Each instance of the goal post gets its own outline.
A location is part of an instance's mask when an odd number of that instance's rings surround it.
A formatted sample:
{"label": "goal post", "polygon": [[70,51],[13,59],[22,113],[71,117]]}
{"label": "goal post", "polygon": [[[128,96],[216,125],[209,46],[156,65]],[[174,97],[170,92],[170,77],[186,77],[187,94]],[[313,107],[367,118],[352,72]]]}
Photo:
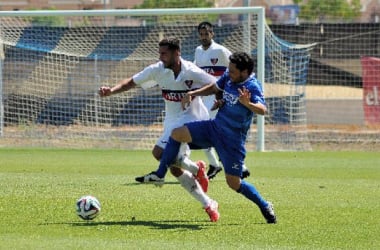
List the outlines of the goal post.
{"label": "goal post", "polygon": [[310,47],[300,47],[282,40],[274,35],[265,23],[265,9],[261,7],[225,8],[142,9],[120,10],[15,11],[0,11],[0,43],[4,44],[4,59],[0,74],[2,78],[2,100],[4,111],[1,117],[3,145],[18,142],[22,145],[58,147],[113,147],[131,149],[150,149],[162,131],[162,121],[164,110],[159,88],[145,90],[137,88],[122,94],[106,98],[99,98],[96,93],[100,85],[114,85],[118,80],[132,75],[157,60],[158,40],[164,36],[177,36],[181,41],[183,59],[192,60],[195,48],[199,43],[196,28],[199,22],[207,20],[215,24],[215,40],[233,51],[244,51],[252,55],[257,61],[256,75],[262,84],[268,101],[269,115],[257,116],[247,143],[248,150],[304,150],[309,148],[307,138],[303,91],[304,82],[300,78],[307,70]]}

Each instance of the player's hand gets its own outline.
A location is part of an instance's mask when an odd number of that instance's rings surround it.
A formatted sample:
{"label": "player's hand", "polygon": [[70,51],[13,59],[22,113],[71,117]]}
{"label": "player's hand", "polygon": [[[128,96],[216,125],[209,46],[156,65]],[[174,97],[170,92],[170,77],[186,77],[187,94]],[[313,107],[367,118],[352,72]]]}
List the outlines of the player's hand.
{"label": "player's hand", "polygon": [[222,99],[216,99],[215,98],[214,103],[210,110],[212,111],[216,110],[220,108],[224,105],[225,101]]}
{"label": "player's hand", "polygon": [[190,104],[192,100],[192,96],[187,93],[186,93],[182,99],[181,100],[181,105],[183,110],[187,109]]}
{"label": "player's hand", "polygon": [[103,86],[99,88],[98,93],[100,97],[110,96],[111,94],[111,88],[107,86]]}
{"label": "player's hand", "polygon": [[250,102],[251,94],[248,89],[247,89],[244,87],[238,89],[239,93],[239,102],[245,106],[248,106]]}

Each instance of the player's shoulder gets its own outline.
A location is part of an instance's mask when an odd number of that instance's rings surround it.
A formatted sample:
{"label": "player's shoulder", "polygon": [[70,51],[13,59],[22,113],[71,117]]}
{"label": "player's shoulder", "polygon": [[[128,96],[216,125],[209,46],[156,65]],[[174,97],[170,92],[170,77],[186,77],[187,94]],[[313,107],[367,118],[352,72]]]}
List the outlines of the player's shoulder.
{"label": "player's shoulder", "polygon": [[197,69],[200,67],[196,66],[196,64],[195,63],[185,59],[181,58],[181,60],[182,68],[186,70],[191,70],[195,68],[197,68]]}
{"label": "player's shoulder", "polygon": [[153,70],[157,69],[161,69],[164,68],[164,65],[162,61],[158,61],[158,62],[153,63],[146,67],[146,69]]}
{"label": "player's shoulder", "polygon": [[189,74],[199,74],[203,75],[204,74],[209,75],[206,72],[199,67],[193,62],[183,59],[181,59],[181,69],[183,72],[184,73],[188,75]]}
{"label": "player's shoulder", "polygon": [[214,41],[213,42],[211,45],[211,48],[214,50],[219,50],[224,52],[228,52],[231,53],[229,49],[226,47]]}
{"label": "player's shoulder", "polygon": [[198,45],[195,50],[197,52],[199,52],[203,50],[202,45]]}
{"label": "player's shoulder", "polygon": [[247,87],[250,89],[256,89],[261,90],[261,85],[260,81],[256,78],[255,74],[252,74],[246,82]]}

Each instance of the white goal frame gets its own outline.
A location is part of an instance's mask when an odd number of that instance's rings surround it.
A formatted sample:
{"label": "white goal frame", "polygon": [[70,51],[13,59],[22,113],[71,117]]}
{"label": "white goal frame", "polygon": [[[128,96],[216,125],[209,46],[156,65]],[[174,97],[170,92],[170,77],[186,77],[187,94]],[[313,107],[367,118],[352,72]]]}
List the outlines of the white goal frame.
{"label": "white goal frame", "polygon": [[[257,15],[257,45],[258,43],[257,52],[257,78],[262,83],[263,91],[265,84],[264,80],[265,72],[265,7],[229,7],[227,8],[184,8],[162,9],[137,9],[115,10],[111,9],[105,10],[70,10],[28,11],[0,11],[0,17],[26,17],[49,16],[104,16],[102,17],[111,16],[148,16],[160,14],[171,15],[177,15],[193,13],[202,14],[246,14],[247,18],[251,18],[249,14],[253,14]],[[257,136],[256,147],[257,151],[264,151],[265,149],[264,116],[257,115]],[[0,96],[0,125],[0,136],[3,130],[4,116],[2,111],[4,107],[2,99]],[[250,40],[250,34],[248,33],[246,38]],[[0,57],[0,68],[2,59]],[[251,44],[248,40],[246,44]],[[0,84],[0,86],[0,92],[2,89]],[[2,97],[4,93],[0,93]],[[251,53],[251,51],[245,51],[247,52]],[[246,21],[250,23],[248,19]],[[246,30],[249,32],[250,29]],[[248,50],[250,50],[248,45]]]}

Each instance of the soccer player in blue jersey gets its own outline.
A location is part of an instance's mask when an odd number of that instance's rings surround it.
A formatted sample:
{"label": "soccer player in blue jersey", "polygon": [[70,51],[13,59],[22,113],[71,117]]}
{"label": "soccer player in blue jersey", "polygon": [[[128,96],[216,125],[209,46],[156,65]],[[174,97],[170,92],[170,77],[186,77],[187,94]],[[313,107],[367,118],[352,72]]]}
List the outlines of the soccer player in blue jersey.
{"label": "soccer player in blue jersey", "polygon": [[[195,50],[194,59],[194,63],[199,67],[211,75],[212,75],[218,79],[221,77],[227,68],[229,63],[229,56],[232,54],[230,50],[214,41],[214,33],[213,26],[210,22],[204,21],[199,24],[197,28],[200,42],[201,43]],[[207,174],[208,178],[211,179],[215,177],[222,169],[220,165],[219,161],[213,148],[209,148],[205,150],[205,151],[209,164],[209,168]],[[215,118],[217,110],[212,110],[213,104],[214,104],[215,96],[212,95],[208,96],[203,96],[202,99],[204,103],[208,110],[211,119]],[[243,179],[249,176],[250,174],[249,170],[243,165],[242,177]],[[199,161],[199,164],[204,164],[204,161]]]}
{"label": "soccer player in blue jersey", "polygon": [[167,169],[176,159],[181,143],[186,143],[201,148],[214,147],[218,154],[223,165],[227,183],[229,187],[246,197],[257,205],[268,223],[276,223],[277,221],[272,204],[264,199],[257,190],[253,184],[241,179],[242,168],[246,154],[245,143],[248,131],[252,122],[254,114],[264,115],[266,111],[266,105],[263,93],[260,84],[253,74],[254,62],[252,58],[246,53],[242,52],[235,52],[230,57],[230,62],[228,68],[221,78],[215,84],[211,84],[196,90],[189,91],[182,99],[183,109],[187,108],[192,101],[194,97],[222,93],[224,97],[215,104],[219,109],[215,118],[211,120],[199,121],[187,123],[183,126],[172,130],[171,136],[162,156],[159,168],[154,174],[163,177],[166,173]]}

